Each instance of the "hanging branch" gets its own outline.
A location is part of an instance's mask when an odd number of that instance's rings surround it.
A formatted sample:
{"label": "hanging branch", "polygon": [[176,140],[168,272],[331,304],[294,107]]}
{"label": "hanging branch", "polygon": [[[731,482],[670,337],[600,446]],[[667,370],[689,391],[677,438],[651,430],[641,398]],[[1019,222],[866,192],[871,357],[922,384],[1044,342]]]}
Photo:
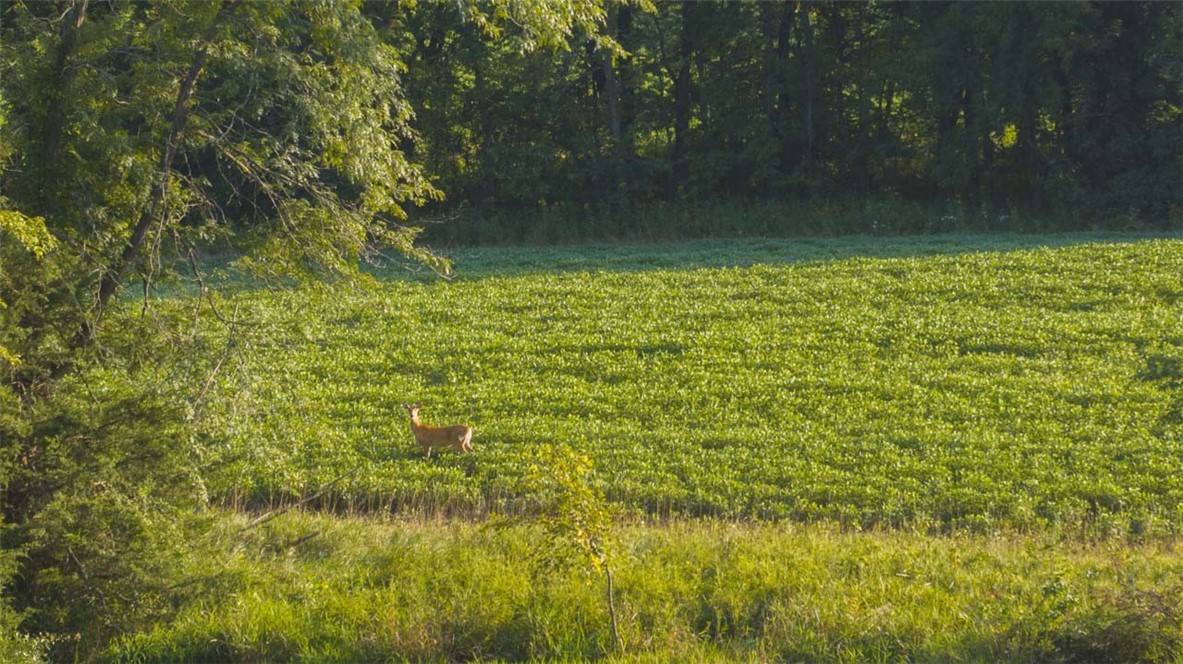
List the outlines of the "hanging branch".
{"label": "hanging branch", "polygon": [[40,215],[49,218],[56,212],[59,190],[58,183],[63,175],[60,170],[68,108],[78,68],[73,65],[81,43],[80,34],[86,18],[89,0],[74,0],[61,19],[60,40],[55,68],[57,79],[51,102],[48,106],[46,126],[43,146],[45,185],[41,190]]}
{"label": "hanging branch", "polygon": [[181,137],[187,123],[192,95],[208,54],[208,49],[221,22],[241,4],[241,0],[232,0],[222,5],[202,37],[178,92],[173,114],[173,119],[158,169],[158,180],[152,187],[149,204],[136,223],[128,243],[119,257],[103,274],[98,289],[94,321],[85,321],[75,345],[86,345],[92,340],[98,323],[107,304],[118,288],[129,267],[136,261],[151,227],[161,217],[171,177],[172,166]]}
{"label": "hanging branch", "polygon": [[244,526],[239,529],[240,533],[250,530],[289,511],[300,507],[319,498],[323,495],[333,486],[340,481],[352,475],[361,469],[363,465],[359,464],[350,470],[340,475],[321,486],[317,492],[297,502],[278,509],[269,511],[257,517]]}

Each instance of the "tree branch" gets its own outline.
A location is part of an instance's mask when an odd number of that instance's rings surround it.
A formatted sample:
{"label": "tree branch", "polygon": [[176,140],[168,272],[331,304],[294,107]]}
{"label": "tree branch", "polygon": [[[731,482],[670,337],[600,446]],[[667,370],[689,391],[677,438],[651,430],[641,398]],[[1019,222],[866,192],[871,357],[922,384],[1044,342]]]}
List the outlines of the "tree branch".
{"label": "tree branch", "polygon": [[282,508],[270,511],[254,519],[239,530],[240,533],[254,528],[291,510],[306,504],[318,498],[326,493],[328,489],[338,482],[360,470],[362,466],[360,464],[352,469],[328,482],[321,486],[317,492],[297,502]]}
{"label": "tree branch", "polygon": [[95,320],[84,322],[75,344],[80,346],[89,344],[93,337],[99,321],[107,304],[118,288],[127,270],[137,259],[151,226],[158,220],[165,202],[171,175],[173,161],[188,118],[191,98],[206,59],[209,47],[221,22],[241,4],[241,0],[232,0],[222,5],[202,37],[178,92],[173,114],[173,119],[158,169],[158,180],[152,187],[149,204],[136,223],[128,243],[118,259],[104,273],[100,281],[97,295]]}

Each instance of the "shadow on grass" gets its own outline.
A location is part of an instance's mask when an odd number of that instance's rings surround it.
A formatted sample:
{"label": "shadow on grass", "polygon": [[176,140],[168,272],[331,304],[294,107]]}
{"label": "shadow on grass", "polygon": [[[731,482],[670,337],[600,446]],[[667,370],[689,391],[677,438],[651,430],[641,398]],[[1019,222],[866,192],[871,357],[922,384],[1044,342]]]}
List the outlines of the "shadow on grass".
{"label": "shadow on grass", "polygon": [[[1163,239],[1183,240],[1183,234],[1156,232],[1080,232],[1040,234],[942,234],[891,236],[858,235],[825,237],[712,239],[673,241],[467,247],[437,250],[438,254],[454,262],[454,280],[471,281],[500,277],[585,272],[641,272],[657,270],[684,270],[826,263],[859,258],[880,259],[952,256],[985,252],[1005,252],[1095,244],[1129,244]],[[223,295],[264,290],[283,290],[301,287],[296,280],[282,280],[269,284],[254,278],[234,266],[236,257],[225,253],[201,256],[200,261],[204,283]],[[362,273],[387,282],[437,283],[445,279],[426,267],[389,257],[376,265],[362,265]],[[154,285],[154,297],[165,299],[196,296],[200,285],[188,264],[177,264],[178,274]],[[123,299],[139,300],[140,289],[125,289]],[[318,285],[331,289],[335,287],[331,279]]]}
{"label": "shadow on grass", "polygon": [[[490,277],[579,272],[636,272],[676,269],[743,268],[759,265],[813,264],[861,258],[880,259],[954,256],[971,253],[1020,251],[1047,248],[1053,249],[1092,244],[1128,244],[1165,239],[1183,239],[1180,234],[1092,232],[1052,234],[953,234],[880,237],[866,235],[838,237],[712,239],[648,244],[604,244],[461,248],[445,253],[454,263],[458,280],[477,280]],[[401,268],[372,270],[381,279],[431,281],[434,276],[410,273]]]}

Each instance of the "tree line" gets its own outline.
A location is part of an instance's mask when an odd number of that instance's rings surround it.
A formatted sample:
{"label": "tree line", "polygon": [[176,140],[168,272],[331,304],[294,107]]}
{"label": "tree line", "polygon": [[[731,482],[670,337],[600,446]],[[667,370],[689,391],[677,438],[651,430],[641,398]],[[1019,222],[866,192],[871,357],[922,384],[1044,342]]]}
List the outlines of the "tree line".
{"label": "tree line", "polygon": [[679,202],[787,202],[876,198],[1070,217],[1067,227],[1179,223],[1183,187],[1181,174],[1180,21],[1177,2],[993,3],[788,2],[664,2],[610,6],[603,29],[611,44],[590,37],[571,50],[526,52],[483,39],[445,4],[392,18],[407,41],[399,48],[408,54],[407,91],[416,112],[417,137],[407,147],[436,177],[450,204],[490,215],[509,209],[519,215],[554,207],[611,212]]}
{"label": "tree line", "polygon": [[[692,2],[526,3],[513,0],[415,3],[351,2],[293,12],[288,5],[80,0],[72,3],[4,3],[6,160],[2,193],[25,213],[78,218],[94,212],[151,222],[129,192],[114,192],[119,182],[153,195],[158,211],[182,216],[181,227],[216,232],[272,229],[277,219],[330,215],[355,219],[354,238],[409,219],[448,240],[506,239],[480,226],[557,214],[562,223],[592,224],[586,235],[627,233],[631,219],[658,208],[876,200],[1006,213],[1016,211],[1060,218],[1060,228],[1177,226],[1182,214],[1183,35],[1177,2]],[[196,75],[183,103],[175,94],[191,65]],[[171,144],[168,125],[181,108],[187,114]],[[204,51],[178,48],[182,39],[208,46]],[[320,247],[319,258],[335,261],[332,248]]]}

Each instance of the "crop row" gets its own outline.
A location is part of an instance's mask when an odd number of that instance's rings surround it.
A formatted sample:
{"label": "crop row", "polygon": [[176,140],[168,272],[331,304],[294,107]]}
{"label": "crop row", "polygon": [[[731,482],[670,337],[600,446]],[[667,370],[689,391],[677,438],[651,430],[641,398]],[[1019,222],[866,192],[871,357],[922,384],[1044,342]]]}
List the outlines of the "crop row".
{"label": "crop row", "polygon": [[[369,284],[236,293],[224,307],[250,323],[236,328],[235,370],[216,374],[217,397],[203,412],[209,485],[225,500],[280,501],[307,495],[336,478],[324,501],[341,507],[444,510],[513,509],[526,451],[541,443],[564,443],[592,455],[606,495],[626,508],[648,512],[839,521],[858,526],[1015,527],[1081,526],[1130,532],[1177,532],[1183,524],[1183,242],[1167,239],[1085,241],[1000,249],[972,236],[884,248],[865,238],[863,256],[849,240],[812,246],[811,255],[787,240],[623,249],[627,262],[608,249],[484,250],[472,261],[481,268],[450,282],[381,276]],[[421,458],[399,403],[422,400],[426,422],[473,424],[476,454]],[[205,343],[220,349],[226,329],[211,328]]]}

